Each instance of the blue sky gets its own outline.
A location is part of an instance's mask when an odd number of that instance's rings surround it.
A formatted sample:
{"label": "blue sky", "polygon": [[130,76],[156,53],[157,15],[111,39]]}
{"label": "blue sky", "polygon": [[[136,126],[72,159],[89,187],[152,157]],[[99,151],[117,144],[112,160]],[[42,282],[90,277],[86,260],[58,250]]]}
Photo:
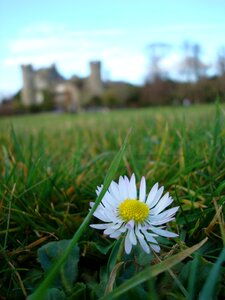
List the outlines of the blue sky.
{"label": "blue sky", "polygon": [[202,46],[202,60],[208,63],[213,73],[218,48],[225,45],[225,0],[219,0],[160,0],[154,1],[148,0],[116,0],[112,1],[92,0],[84,0],[80,1],[72,0],[40,0],[36,1],[26,0],[0,0],[0,94],[14,93],[22,86],[22,78],[20,68],[21,64],[31,63],[37,68],[55,63],[61,73],[67,78],[75,74],[82,76],[87,76],[89,71],[87,63],[91,60],[102,60],[103,78],[114,80],[124,80],[136,83],[143,83],[148,70],[149,58],[148,45],[157,42],[162,42],[171,45],[170,49],[161,62],[164,69],[175,76],[179,73],[179,63],[182,56],[182,45],[185,41],[196,42]]}

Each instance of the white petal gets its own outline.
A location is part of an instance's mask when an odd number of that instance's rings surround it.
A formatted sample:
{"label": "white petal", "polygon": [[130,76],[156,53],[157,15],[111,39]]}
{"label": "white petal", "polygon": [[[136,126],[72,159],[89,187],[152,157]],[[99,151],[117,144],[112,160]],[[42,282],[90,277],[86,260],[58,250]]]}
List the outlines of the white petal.
{"label": "white petal", "polygon": [[145,202],[146,196],[146,182],[145,177],[142,177],[140,185],[139,199],[141,202]]}
{"label": "white petal", "polygon": [[103,185],[99,186],[97,186],[96,193],[98,197],[103,187]]}
{"label": "white petal", "polygon": [[110,225],[106,223],[107,224],[90,224],[90,227],[101,230],[103,230],[107,228],[109,227],[107,226],[111,226]]}
{"label": "white petal", "polygon": [[151,216],[151,210],[150,213],[150,219],[153,221],[159,221],[174,217],[175,214],[179,208],[180,207],[173,207],[173,208],[166,210],[163,212],[157,215],[153,216]]}
{"label": "white petal", "polygon": [[119,203],[121,202],[120,197],[120,195],[118,185],[116,182],[112,181],[109,188],[109,191],[112,197],[118,201]]}
{"label": "white petal", "polygon": [[110,201],[106,201],[108,200],[104,197],[101,202],[105,208],[106,209],[108,210],[113,208],[112,207],[110,203],[108,202]]}
{"label": "white petal", "polygon": [[104,210],[99,210],[97,209],[93,214],[94,216],[102,221],[107,222],[111,222],[112,220],[106,216],[105,215],[103,211]]}
{"label": "white petal", "polygon": [[106,206],[110,208],[108,209],[114,209],[118,206],[119,202],[113,198],[109,192],[107,191],[103,198],[101,202],[102,202],[105,207],[106,207]]}
{"label": "white petal", "polygon": [[127,230],[128,229],[124,226],[122,226],[117,230],[120,231],[122,233],[126,232]]}
{"label": "white petal", "polygon": [[150,249],[144,238],[142,239],[143,238],[139,238],[139,243],[140,241],[141,246],[146,253],[150,253]]}
{"label": "white petal", "polygon": [[134,173],[131,177],[129,185],[129,199],[137,199],[137,194],[136,181]]}
{"label": "white petal", "polygon": [[146,203],[150,206],[150,203],[153,201],[156,194],[158,190],[158,183],[156,183],[152,188],[150,191],[148,196],[147,199]]}
{"label": "white petal", "polygon": [[161,249],[159,245],[153,244],[151,243],[149,244],[150,248],[151,248],[157,253],[159,253]]}
{"label": "white petal", "polygon": [[151,208],[155,206],[158,202],[163,193],[164,189],[164,187],[161,187],[157,192],[154,198],[149,205],[150,207]]}
{"label": "white petal", "polygon": [[161,249],[159,245],[151,244],[150,242],[150,247],[157,253],[159,253]]}
{"label": "white petal", "polygon": [[129,191],[130,183],[128,178],[126,177],[128,176],[124,176],[124,179],[126,191],[126,198],[129,198]]}
{"label": "white petal", "polygon": [[131,220],[127,223],[126,223],[125,227],[129,228],[128,229],[128,230],[133,229],[135,224],[134,220]]}
{"label": "white petal", "polygon": [[120,200],[123,201],[128,198],[127,192],[126,183],[123,177],[121,176],[120,175],[119,182],[119,186]]}
{"label": "white petal", "polygon": [[158,228],[152,226],[150,229],[157,234],[165,237],[177,237],[178,235],[178,234],[165,230]]}
{"label": "white petal", "polygon": [[135,231],[136,237],[137,235],[138,241],[139,241],[141,246],[146,253],[150,253],[150,249],[144,238],[144,237],[141,233],[137,227],[136,227]]}
{"label": "white petal", "polygon": [[103,211],[104,214],[108,219],[114,223],[116,223],[116,222],[118,218],[117,219],[117,214],[115,210],[107,209],[105,208]]}
{"label": "white petal", "polygon": [[116,231],[113,233],[109,235],[109,237],[114,238],[118,239],[117,238],[121,235],[121,232],[117,230],[118,231]]}
{"label": "white petal", "polygon": [[168,218],[157,221],[151,221],[150,224],[153,225],[160,225],[165,224],[175,219],[175,217],[171,217],[173,218]]}
{"label": "white petal", "polygon": [[95,202],[90,202],[90,207],[92,208],[94,206]]}
{"label": "white petal", "polygon": [[150,242],[150,246],[155,252],[159,253],[160,251],[160,246],[159,246],[157,241],[156,240],[153,236],[154,235],[155,237],[155,235],[150,233],[145,230],[142,230],[143,233],[147,241]]}
{"label": "white petal", "polygon": [[109,235],[116,231],[116,230],[120,228],[121,224],[117,224],[115,225],[111,225],[111,226],[106,228],[104,232],[104,234]]}
{"label": "white petal", "polygon": [[115,213],[111,210],[110,209],[106,209],[102,204],[101,202],[93,214],[96,217],[106,222],[112,222],[116,223],[117,217],[117,213]]}
{"label": "white petal", "polygon": [[158,214],[171,204],[173,201],[173,200],[170,196],[169,198],[169,193],[166,193],[160,200],[156,206],[151,210],[151,214],[155,215]]}
{"label": "white petal", "polygon": [[130,183],[129,178],[128,180],[127,176],[124,176],[124,180],[127,190],[127,198],[129,196],[128,192]]}
{"label": "white petal", "polygon": [[[114,197],[114,196],[110,191],[109,189],[104,196],[105,200],[106,198],[107,200],[110,204],[110,205],[115,206],[119,207],[118,206],[121,202],[121,201]],[[119,195],[118,196],[119,198]]]}
{"label": "white petal", "polygon": [[158,243],[151,233],[150,233],[146,230],[142,230],[143,233],[147,241],[148,241],[154,244],[158,244]]}
{"label": "white petal", "polygon": [[137,244],[137,240],[136,236],[134,232],[134,229],[130,229],[128,233],[130,242],[132,243],[130,244],[136,245]]}
{"label": "white petal", "polygon": [[119,237],[121,234],[127,231],[127,228],[125,226],[121,224],[119,228],[113,231],[109,236],[115,238]]}
{"label": "white petal", "polygon": [[103,220],[104,217],[107,220],[104,222],[112,222],[116,223],[117,219],[118,220],[116,211],[111,209],[108,207],[104,207],[102,203],[100,203],[96,210],[96,211],[92,214],[96,217],[102,220]]}
{"label": "white petal", "polygon": [[129,238],[129,235],[128,232],[125,238],[125,251],[128,255],[131,251],[132,247],[132,245]]}

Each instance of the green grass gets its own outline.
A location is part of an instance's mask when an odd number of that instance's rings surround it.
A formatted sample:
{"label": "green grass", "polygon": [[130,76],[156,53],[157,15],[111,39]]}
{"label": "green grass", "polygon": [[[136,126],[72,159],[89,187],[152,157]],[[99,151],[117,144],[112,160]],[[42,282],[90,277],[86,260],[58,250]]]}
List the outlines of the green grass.
{"label": "green grass", "polygon": [[[44,279],[44,271],[38,259],[38,249],[52,241],[59,241],[72,238],[84,220],[89,211],[89,202],[96,199],[95,190],[106,178],[110,165],[114,168],[113,177],[116,181],[120,174],[130,176],[134,171],[139,182],[142,175],[146,177],[149,189],[157,180],[173,196],[175,205],[181,206],[176,221],[171,225],[171,229],[179,232],[179,239],[162,240],[162,251],[159,257],[143,255],[138,248],[128,257],[123,258],[124,265],[114,270],[114,287],[116,295],[116,285],[121,291],[127,279],[134,282],[134,278],[145,271],[146,264],[162,270],[154,276],[154,281],[147,276],[138,286],[130,285],[119,299],[137,298],[166,299],[196,299],[203,295],[208,295],[208,299],[222,299],[225,294],[223,261],[225,240],[224,216],[225,184],[225,147],[224,105],[160,108],[117,111],[106,113],[83,113],[78,115],[50,114],[10,117],[0,119],[0,245],[0,296],[4,299],[24,299],[26,295],[32,294]],[[71,289],[66,289],[58,284],[48,293],[55,293],[63,299],[65,293],[67,299],[98,299],[103,296],[109,280],[106,270],[108,265],[114,260],[112,253],[117,253],[114,241],[102,235],[102,231],[96,231],[88,227],[82,233],[78,241],[79,251],[77,274]],[[183,258],[182,253],[208,236],[207,242],[193,254]],[[118,152],[131,129],[131,132],[121,162],[117,159],[112,165],[112,161]],[[168,266],[167,259],[173,260],[173,255],[182,256],[183,261],[178,259],[176,264]],[[207,289],[210,276],[216,277],[215,279]],[[161,259],[167,267],[160,267]]]}

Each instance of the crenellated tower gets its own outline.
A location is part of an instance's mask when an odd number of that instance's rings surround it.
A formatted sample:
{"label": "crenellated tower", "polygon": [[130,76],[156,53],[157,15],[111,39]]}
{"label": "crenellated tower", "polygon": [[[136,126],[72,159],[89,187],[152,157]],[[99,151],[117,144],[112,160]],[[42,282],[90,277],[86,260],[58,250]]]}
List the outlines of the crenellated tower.
{"label": "crenellated tower", "polygon": [[23,65],[21,66],[22,70],[23,80],[22,97],[22,101],[23,105],[28,106],[29,106],[35,102],[34,85],[34,71],[31,64],[28,65]]}
{"label": "crenellated tower", "polygon": [[90,63],[90,75],[88,78],[88,85],[89,93],[93,95],[94,96],[98,96],[102,95],[103,89],[103,85],[101,77],[101,62],[99,61],[93,61],[91,62]]}

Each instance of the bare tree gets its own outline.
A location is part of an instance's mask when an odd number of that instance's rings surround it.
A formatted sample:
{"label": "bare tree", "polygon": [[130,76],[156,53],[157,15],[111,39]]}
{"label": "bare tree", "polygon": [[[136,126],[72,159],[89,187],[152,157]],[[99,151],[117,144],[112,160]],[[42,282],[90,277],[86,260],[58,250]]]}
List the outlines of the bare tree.
{"label": "bare tree", "polygon": [[191,43],[185,42],[183,46],[184,52],[184,57],[180,67],[180,73],[185,75],[184,76],[186,77],[186,81],[188,82],[192,80],[198,81],[200,78],[205,77],[207,70],[209,66],[204,63],[201,59],[201,54],[202,50],[200,45],[196,43],[192,44]]}
{"label": "bare tree", "polygon": [[224,47],[220,47],[218,51],[217,64],[218,71],[221,76],[225,75],[225,47],[223,46]]}
{"label": "bare tree", "polygon": [[163,76],[163,71],[160,66],[160,62],[163,57],[167,54],[170,47],[170,45],[165,43],[153,43],[149,45],[150,55],[150,74],[147,76],[149,77],[148,80],[149,81],[155,82],[161,80]]}

